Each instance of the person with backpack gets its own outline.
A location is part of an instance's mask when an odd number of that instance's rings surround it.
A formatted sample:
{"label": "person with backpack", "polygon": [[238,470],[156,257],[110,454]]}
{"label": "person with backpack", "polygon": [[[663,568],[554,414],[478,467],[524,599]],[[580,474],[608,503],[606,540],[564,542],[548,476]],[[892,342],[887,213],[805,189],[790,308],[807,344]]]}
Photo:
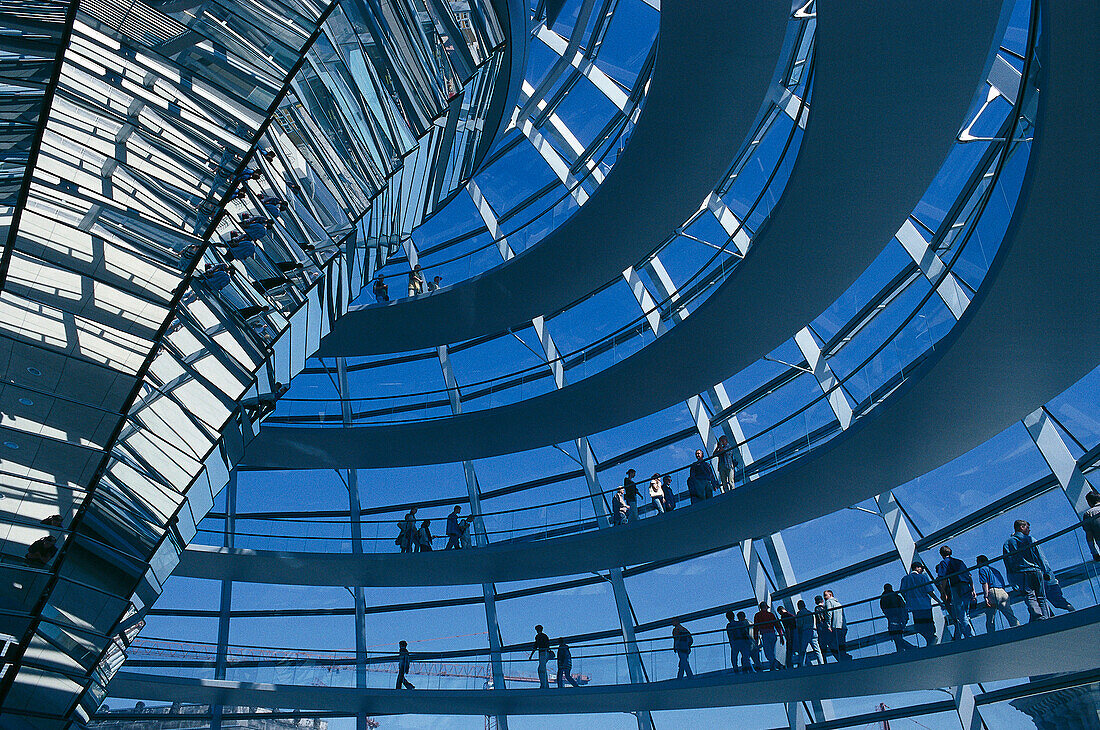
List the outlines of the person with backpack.
{"label": "person with backpack", "polygon": [[961,637],[972,637],[974,633],[970,618],[970,609],[977,599],[970,572],[962,561],[952,556],[952,549],[946,545],[940,548],[940,554],[943,559],[936,567],[937,585],[954,627],[952,641]]}
{"label": "person with backpack", "polygon": [[416,525],[416,516],[417,508],[413,507],[397,524],[399,528],[399,533],[394,543],[399,546],[402,553],[409,553],[413,552],[417,530]]}
{"label": "person with backpack", "polygon": [[693,637],[690,631],[677,622],[674,625],[672,633],[674,651],[677,655],[678,659],[678,667],[677,680],[686,677],[690,678],[694,676],[689,661],[690,652],[693,641]]}
{"label": "person with backpack", "polygon": [[572,675],[572,660],[570,650],[564,638],[559,638],[558,642],[557,657],[557,670],[556,681],[558,689],[562,689],[566,681],[573,687],[579,687],[578,683]]}

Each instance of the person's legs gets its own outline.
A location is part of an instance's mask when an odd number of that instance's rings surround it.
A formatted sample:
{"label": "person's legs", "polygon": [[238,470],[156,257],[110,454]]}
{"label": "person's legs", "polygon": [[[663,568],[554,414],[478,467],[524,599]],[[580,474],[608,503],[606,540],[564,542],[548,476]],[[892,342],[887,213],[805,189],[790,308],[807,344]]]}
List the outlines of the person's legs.
{"label": "person's legs", "polygon": [[555,681],[558,689],[562,689],[564,684],[563,680],[566,673],[564,668],[560,664],[557,670],[556,677]]}
{"label": "person's legs", "polygon": [[996,590],[991,588],[989,598],[994,605],[992,606],[985,606],[984,608],[986,627],[986,633],[992,633],[996,630],[995,621],[995,617],[998,610],[997,605],[997,601],[993,595],[993,591]]}
{"label": "person's legs", "polygon": [[651,498],[651,502],[656,514],[660,514],[665,512],[664,504],[662,500],[658,498]]}
{"label": "person's legs", "polygon": [[1022,589],[1025,595],[1025,600],[1031,621],[1040,620],[1046,617],[1046,606],[1045,593],[1042,576],[1034,572],[1025,572],[1021,574]]}
{"label": "person's legs", "polygon": [[761,641],[765,657],[769,664],[770,669],[775,670],[781,667],[776,657],[776,650],[777,635],[773,633],[764,633],[761,639]]}
{"label": "person's legs", "polygon": [[689,652],[677,652],[679,658],[678,673],[677,678],[681,678],[685,676],[689,678],[693,677],[693,673],[690,666],[689,659]]}
{"label": "person's legs", "polygon": [[579,685],[572,675],[571,669],[571,665],[567,665],[563,667],[559,667],[559,689],[561,686],[561,676],[573,687],[579,687]]}
{"label": "person's legs", "polygon": [[930,610],[913,610],[914,626],[917,633],[924,637],[926,642],[926,646],[932,646],[935,642],[935,626],[932,616],[932,611]]}
{"label": "person's legs", "polygon": [[969,588],[952,586],[951,591],[951,608],[956,629],[954,638],[960,638],[960,632],[963,638],[972,637],[974,633],[970,618],[969,608],[971,598]]}
{"label": "person's legs", "polygon": [[549,658],[549,652],[543,650],[539,650],[538,669],[538,675],[540,682],[540,688],[549,688],[549,682],[548,678],[547,665]]}
{"label": "person's legs", "polygon": [[809,645],[813,652],[819,664],[824,664],[824,658],[819,640],[815,632],[811,628],[810,632]]}
{"label": "person's legs", "polygon": [[847,651],[846,644],[847,626],[834,630],[835,640],[836,644],[835,648],[839,658],[847,660],[852,659],[851,655]]}
{"label": "person's legs", "polygon": [[448,541],[444,549],[446,550],[459,549],[459,539],[457,535],[449,536]]}
{"label": "person's legs", "polygon": [[817,648],[821,659],[821,663],[823,664],[827,663],[827,658],[830,653],[831,648],[827,630],[818,628],[816,632],[818,644]]}
{"label": "person's legs", "polygon": [[1050,609],[1055,608],[1071,612],[1075,610],[1074,606],[1064,597],[1060,586],[1056,583],[1044,583],[1047,603]]}
{"label": "person's legs", "polygon": [[732,469],[719,469],[720,491],[724,493],[734,488],[734,470]]}
{"label": "person's legs", "polygon": [[1014,627],[1019,625],[1019,621],[1013,611],[1008,593],[1004,589],[996,588],[992,590],[994,597],[994,610],[999,611],[1003,615],[1010,626]]}

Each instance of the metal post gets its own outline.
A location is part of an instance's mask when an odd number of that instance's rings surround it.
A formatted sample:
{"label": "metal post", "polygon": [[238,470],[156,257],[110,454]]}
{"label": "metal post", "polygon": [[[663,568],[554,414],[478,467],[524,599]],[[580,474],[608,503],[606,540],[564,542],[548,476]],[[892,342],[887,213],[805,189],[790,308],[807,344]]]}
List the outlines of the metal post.
{"label": "metal post", "polygon": [[1045,407],[1041,407],[1023,419],[1024,426],[1057,479],[1064,492],[1077,514],[1080,515],[1088,509],[1086,498],[1087,492],[1094,491],[1094,487],[1083,474]]}
{"label": "metal post", "polygon": [[[232,603],[232,579],[222,579],[220,596],[218,634],[215,661],[215,679],[225,679],[227,666],[227,655],[230,624],[230,614]],[[237,469],[231,469],[226,490],[226,514],[223,535],[223,545],[227,548],[233,548],[235,541],[235,522],[237,487]],[[211,707],[211,730],[221,730],[222,724],[223,707],[220,703]]]}
{"label": "metal post", "polygon": [[[496,598],[495,583],[482,583],[483,596],[492,670],[493,689],[504,689],[506,685],[502,659],[502,644],[495,602]],[[479,485],[473,463],[469,461],[463,461],[463,469],[473,521],[473,542],[479,547],[485,546],[489,542],[482,514]],[[437,354],[448,393],[449,400],[453,415],[459,415],[462,411],[462,405],[457,383],[449,357],[447,345],[437,347]],[[497,727],[503,730],[508,730],[507,715],[496,716]]]}
{"label": "metal post", "polygon": [[[351,591],[353,596],[355,615],[354,625],[356,648],[356,688],[366,688],[365,598],[363,588],[355,585]],[[357,469],[348,469],[346,473],[352,543],[352,554],[359,555],[363,554],[361,514],[361,506],[358,489]],[[350,427],[353,420],[345,357],[337,357],[338,390],[341,401],[343,427]],[[366,715],[363,711],[356,715],[356,730],[367,730]]]}
{"label": "metal post", "polygon": [[[628,596],[620,567],[609,570],[608,581],[611,585],[625,645],[628,670],[632,684],[646,682],[643,663],[637,646],[633,617]],[[597,462],[586,436],[575,441],[579,460],[583,469],[598,528],[603,529],[610,527],[608,511],[596,470]],[[564,369],[553,340],[541,315],[532,322],[558,389],[565,385]],[[649,711],[640,711],[635,713],[639,730],[652,730],[654,726]]]}

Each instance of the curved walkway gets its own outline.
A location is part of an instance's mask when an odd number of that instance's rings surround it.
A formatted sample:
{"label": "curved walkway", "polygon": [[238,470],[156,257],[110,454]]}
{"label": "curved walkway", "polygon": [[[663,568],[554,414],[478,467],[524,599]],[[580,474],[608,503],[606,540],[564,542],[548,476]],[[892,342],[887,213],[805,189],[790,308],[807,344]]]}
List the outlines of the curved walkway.
{"label": "curved walkway", "polygon": [[[726,282],[687,319],[631,357],[575,384],[514,404],[434,421],[387,426],[338,428],[264,427],[246,454],[247,465],[262,468],[323,468],[388,467],[463,460],[517,452],[600,432],[681,402],[757,361],[831,305],[879,254],[922,197],[951,148],[990,55],[1001,4],[993,0],[960,4],[948,0],[910,5],[863,2],[819,3],[813,104],[801,149],[785,191],[769,222]],[[569,274],[585,268],[567,260]]]}
{"label": "curved walkway", "polygon": [[[1094,173],[1098,166],[1100,102],[1092,95],[1080,95],[1078,69],[1100,65],[1100,42],[1076,21],[1072,4],[1053,3],[1046,6],[1038,132],[1022,197],[991,276],[964,316],[940,358],[914,376],[909,387],[810,456],[702,504],[680,508],[664,516],[619,527],[526,544],[492,545],[473,551],[411,555],[350,556],[283,554],[300,566],[290,583],[300,583],[306,575],[334,571],[371,585],[474,583],[564,575],[691,555],[774,532],[867,499],[931,471],[974,448],[1070,387],[1100,362],[1100,288],[1100,256],[1081,256],[1080,242],[1093,240],[1100,227],[1100,185]],[[263,561],[242,551],[233,560],[208,554],[208,548],[188,548],[179,567],[183,574],[256,580],[283,560],[278,553],[266,553]],[[800,494],[813,487],[813,499],[774,500],[775,493]]]}
{"label": "curved walkway", "polygon": [[267,707],[293,707],[300,710],[327,710],[352,715],[363,712],[371,714],[513,715],[624,712],[783,703],[794,697],[811,700],[882,694],[1014,679],[1041,674],[1090,670],[1100,664],[1100,647],[1095,643],[1096,622],[1100,620],[1100,606],[1042,621],[912,652],[875,657],[744,678],[726,673],[701,676],[691,680],[672,680],[631,685],[592,686],[566,690],[419,690],[367,689],[270,684],[160,676],[120,672],[108,688],[111,697],[163,701]]}
{"label": "curved walkway", "polygon": [[317,354],[323,356],[376,354],[432,347],[504,330],[560,308],[622,274],[622,269],[645,256],[690,216],[721,176],[750,131],[770,88],[789,18],[789,6],[781,2],[746,3],[724,2],[702,3],[679,1],[662,3],[657,57],[650,86],[630,142],[614,167],[586,204],[538,245],[488,272],[425,297],[351,310],[336,322]]}

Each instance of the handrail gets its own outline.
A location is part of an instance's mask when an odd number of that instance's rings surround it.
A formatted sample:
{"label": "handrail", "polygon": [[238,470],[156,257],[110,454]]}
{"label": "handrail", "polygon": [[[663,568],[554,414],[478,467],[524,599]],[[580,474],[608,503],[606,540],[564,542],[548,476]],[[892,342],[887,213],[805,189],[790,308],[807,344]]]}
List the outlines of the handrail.
{"label": "handrail", "polygon": [[[340,665],[347,662],[355,663],[356,649],[333,649],[237,644],[228,648],[228,656],[249,656],[252,663],[231,662],[230,666],[268,666],[255,658],[258,652],[271,656],[272,666],[282,666],[299,662],[306,666]],[[619,657],[625,652],[582,653],[584,649],[609,647],[626,647],[623,639],[588,641],[582,636],[564,636],[570,646],[574,660]],[[483,656],[488,657],[489,648],[433,652],[413,652],[416,661],[453,659]],[[1034,542],[1034,546],[1041,547],[1080,529],[1079,524],[1074,523]],[[926,567],[927,574],[934,587],[941,580],[977,570],[980,566],[975,563],[941,578]],[[771,606],[785,605],[794,608],[788,594],[800,591],[799,586],[793,586],[781,594],[777,591]],[[851,610],[865,605],[871,606],[881,598],[880,594],[856,601],[840,604],[840,610]],[[526,653],[533,649],[533,643],[526,642],[501,648],[503,653]],[[393,661],[398,658],[393,653],[381,653],[366,658],[367,664]],[[635,641],[640,645],[670,642],[670,636],[638,637]],[[694,638],[724,636],[725,627],[712,630],[693,632]],[[138,649],[143,641],[178,643],[175,639],[164,637],[142,637],[133,645]],[[212,647],[210,651],[198,650],[198,654],[208,653],[213,654],[217,647],[216,642],[188,641],[191,645]],[[713,646],[725,646],[727,642],[723,637],[719,641],[693,644],[692,650]],[[755,599],[748,599],[729,606],[729,611],[755,606]],[[849,626],[872,624],[880,619],[873,617],[845,622]],[[213,663],[198,662],[184,665],[171,661],[167,666],[213,666]],[[1089,562],[1062,567],[1062,573],[1084,566],[1087,570]],[[989,565],[1004,564],[1005,556],[999,555],[989,560]],[[1023,594],[1017,590],[1011,590],[1009,594],[1017,599]],[[1089,574],[1088,580],[1100,579],[1100,574]],[[280,656],[279,652],[293,653],[294,658]],[[645,646],[640,646],[639,651],[653,651]],[[933,604],[943,606],[937,597]],[[245,650],[255,650],[248,654]]]}

